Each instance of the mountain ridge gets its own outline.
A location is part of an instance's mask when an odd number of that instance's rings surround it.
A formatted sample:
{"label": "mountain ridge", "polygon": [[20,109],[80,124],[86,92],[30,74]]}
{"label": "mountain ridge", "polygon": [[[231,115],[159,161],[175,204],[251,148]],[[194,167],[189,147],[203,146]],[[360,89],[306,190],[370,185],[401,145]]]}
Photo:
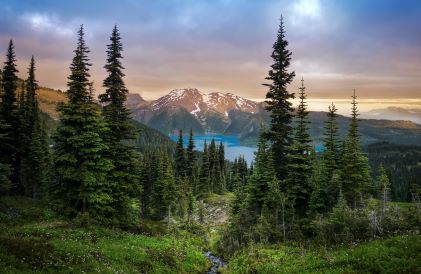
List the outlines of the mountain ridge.
{"label": "mountain ridge", "polygon": [[[261,125],[268,127],[270,120],[269,114],[265,111],[263,102],[255,102],[230,93],[214,92],[204,94],[198,90],[190,88],[190,89],[180,89],[151,101],[146,101],[138,93],[129,93],[126,105],[132,111],[134,120],[153,128],[167,136],[182,128],[186,132],[192,128],[195,134],[221,134],[237,136],[243,145],[256,145],[259,132]],[[421,144],[421,125],[405,120],[367,119],[361,119],[360,125],[363,142],[368,143],[384,141],[400,144]],[[41,87],[38,91],[38,96],[41,110],[45,112],[54,119],[58,120],[58,114],[56,110],[57,104],[67,100],[64,92],[45,87]],[[321,143],[326,112],[320,112],[310,111],[311,126],[310,131],[315,144]],[[338,120],[342,136],[346,135],[349,118],[339,115]],[[196,111],[196,104],[200,106],[200,111]],[[155,106],[158,110],[153,111],[150,106]],[[174,95],[181,95],[181,100]],[[191,100],[197,98],[198,101]],[[238,100],[240,102],[232,102]]]}
{"label": "mountain ridge", "polygon": [[[180,129],[188,131],[191,127],[196,134],[221,134],[237,136],[244,145],[256,145],[259,132],[261,125],[267,127],[270,122],[270,116],[264,108],[264,102],[257,102],[229,93],[217,92],[203,93],[195,88],[173,89],[167,94],[155,100],[143,103],[137,107],[129,107],[133,114],[134,119],[152,127],[166,134],[172,134]],[[413,144],[421,141],[421,126],[411,121],[376,119],[361,119],[362,134],[364,143],[370,143],[378,141],[390,141],[403,144]],[[312,125],[310,131],[316,144],[320,144],[323,132],[323,124],[326,117],[326,112],[318,112],[310,111],[310,118]],[[346,128],[349,122],[349,118],[339,114],[338,120],[342,135],[346,135]]]}

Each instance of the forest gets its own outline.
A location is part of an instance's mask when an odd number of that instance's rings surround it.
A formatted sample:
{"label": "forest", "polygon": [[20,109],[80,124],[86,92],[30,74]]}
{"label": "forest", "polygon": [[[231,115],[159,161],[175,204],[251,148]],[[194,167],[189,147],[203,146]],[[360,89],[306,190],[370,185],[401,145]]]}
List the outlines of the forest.
{"label": "forest", "polygon": [[[318,153],[312,145],[306,87],[303,78],[296,96],[289,87],[296,75],[290,68],[292,54],[288,47],[284,23],[281,19],[271,57],[273,61],[266,79],[266,109],[270,114],[270,126],[261,129],[257,151],[253,162],[248,164],[240,154],[234,161],[226,161],[223,143],[212,141],[205,144],[203,151],[197,151],[192,132],[178,131],[178,141],[174,143],[160,133],[132,120],[131,114],[125,104],[128,92],[124,81],[123,42],[117,25],[112,29],[104,68],[108,74],[102,83],[105,92],[96,97],[90,75],[90,58],[83,25],[79,29],[67,80],[66,102],[58,104],[59,120],[55,121],[40,109],[37,97],[36,59],[33,55],[24,80],[19,79],[14,42],[10,40],[0,78],[0,268],[3,273],[93,273],[207,273],[213,263],[206,258],[205,252],[210,251],[226,262],[218,271],[232,273],[421,273],[420,259],[421,241],[419,234],[421,222],[420,147],[380,143],[362,146],[359,129],[358,90],[350,92],[350,122],[345,137],[339,133],[337,107],[332,103],[327,110],[323,130],[323,150]],[[210,205],[225,204],[227,219],[221,224],[209,223]],[[212,214],[216,219],[224,213],[217,207]],[[298,96],[298,108],[293,108],[291,100]],[[188,133],[189,143],[184,143],[183,138]]]}

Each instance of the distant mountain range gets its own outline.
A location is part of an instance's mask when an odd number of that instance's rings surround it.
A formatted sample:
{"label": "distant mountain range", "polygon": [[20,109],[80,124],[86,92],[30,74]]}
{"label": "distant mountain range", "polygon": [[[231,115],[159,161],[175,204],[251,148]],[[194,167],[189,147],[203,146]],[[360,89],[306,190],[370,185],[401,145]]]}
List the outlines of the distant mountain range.
{"label": "distant mountain range", "polygon": [[[149,102],[145,100],[138,94],[129,94],[127,104],[132,111],[134,119],[167,134],[171,134],[182,128],[186,133],[191,127],[196,134],[221,134],[238,136],[241,142],[246,145],[256,145],[259,131],[262,125],[267,126],[271,120],[264,108],[264,103],[254,101],[229,93],[214,92],[205,94],[194,88],[174,89],[168,94]],[[401,120],[397,121],[387,120],[363,119],[360,124],[361,132],[364,143],[371,143],[381,141],[385,141],[402,144],[421,144],[421,125],[408,121]],[[310,112],[310,118],[312,123],[310,131],[315,144],[320,144],[323,132],[323,124],[326,116],[326,112]],[[349,118],[340,115],[338,120],[342,136],[346,134]]]}
{"label": "distant mountain range", "polygon": [[[261,125],[267,126],[271,120],[264,108],[264,103],[252,101],[233,94],[216,92],[205,94],[196,89],[189,88],[174,90],[162,97],[152,101],[146,101],[138,94],[129,94],[126,104],[132,112],[135,120],[155,129],[167,136],[182,128],[186,133],[191,127],[196,134],[208,134],[212,133],[237,136],[243,145],[256,145],[259,132]],[[360,130],[364,144],[385,141],[401,144],[421,144],[421,125],[406,120],[362,119],[360,125]],[[58,119],[58,114],[56,110],[57,104],[67,100],[63,92],[43,87],[38,92],[41,109],[54,119]],[[320,144],[323,131],[323,124],[326,116],[326,112],[310,112],[311,126],[311,134],[315,144]],[[340,115],[338,120],[342,136],[346,134],[349,118]],[[403,113],[404,109],[399,112]]]}
{"label": "distant mountain range", "polygon": [[364,118],[376,119],[383,118],[381,119],[402,120],[409,120],[419,124],[421,124],[421,108],[406,108],[390,106],[390,107],[385,108],[381,109],[375,109],[365,113],[363,115]]}

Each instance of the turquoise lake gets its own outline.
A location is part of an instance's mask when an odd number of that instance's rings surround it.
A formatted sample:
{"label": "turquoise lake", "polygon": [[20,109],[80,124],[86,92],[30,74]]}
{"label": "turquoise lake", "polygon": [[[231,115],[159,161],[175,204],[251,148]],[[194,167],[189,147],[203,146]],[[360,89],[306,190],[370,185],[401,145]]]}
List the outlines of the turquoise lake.
{"label": "turquoise lake", "polygon": [[[249,165],[254,159],[254,152],[256,151],[257,147],[242,146],[239,141],[237,136],[225,135],[195,135],[194,138],[196,150],[203,151],[205,140],[209,145],[212,139],[214,139],[218,146],[221,141],[222,141],[224,145],[225,149],[225,156],[227,160],[233,161],[237,157],[241,155],[245,158]],[[183,138],[184,146],[187,147],[189,137],[186,134]],[[315,148],[317,152],[321,152],[323,149],[323,145],[316,145]],[[175,143],[178,139],[178,135],[171,135],[170,137]]]}
{"label": "turquoise lake", "polygon": [[[212,139],[214,139],[218,146],[221,141],[224,145],[225,151],[225,155],[226,159],[232,161],[240,155],[244,156],[244,157],[249,165],[254,159],[254,153],[257,148],[255,147],[242,146],[236,136],[222,135],[195,135],[194,138],[196,150],[203,151],[205,140],[209,145]],[[183,139],[185,147],[187,146],[189,137],[184,135]],[[171,140],[178,141],[178,135],[171,135]]]}

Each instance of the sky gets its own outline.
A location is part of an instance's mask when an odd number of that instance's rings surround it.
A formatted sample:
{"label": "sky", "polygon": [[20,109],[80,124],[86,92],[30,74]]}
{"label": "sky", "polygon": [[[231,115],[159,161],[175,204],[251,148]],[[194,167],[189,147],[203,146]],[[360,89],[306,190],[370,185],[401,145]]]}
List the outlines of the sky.
{"label": "sky", "polygon": [[130,92],[140,94],[147,99],[155,99],[177,88],[194,87],[204,92],[220,91],[233,93],[252,99],[263,99],[267,90],[263,84],[272,61],[270,57],[278,28],[279,20],[282,14],[286,28],[286,35],[292,55],[291,70],[296,71],[296,79],[289,88],[293,92],[298,92],[299,79],[304,78],[309,97],[322,99],[339,98],[349,98],[355,88],[360,98],[421,99],[421,1],[417,0],[294,0],[290,1],[260,0],[118,0],[78,0],[68,1],[46,0],[2,0],[0,7],[0,61],[4,62],[6,48],[10,38],[14,40],[20,74],[24,78],[30,57],[34,53],[37,63],[37,77],[41,85],[66,90],[67,77],[76,42],[76,31],[82,23],[86,31],[86,41],[91,51],[90,56],[92,64],[91,73],[98,94],[102,92],[102,81],[105,77],[105,52],[113,26],[117,24],[121,32],[124,49],[125,82]]}

